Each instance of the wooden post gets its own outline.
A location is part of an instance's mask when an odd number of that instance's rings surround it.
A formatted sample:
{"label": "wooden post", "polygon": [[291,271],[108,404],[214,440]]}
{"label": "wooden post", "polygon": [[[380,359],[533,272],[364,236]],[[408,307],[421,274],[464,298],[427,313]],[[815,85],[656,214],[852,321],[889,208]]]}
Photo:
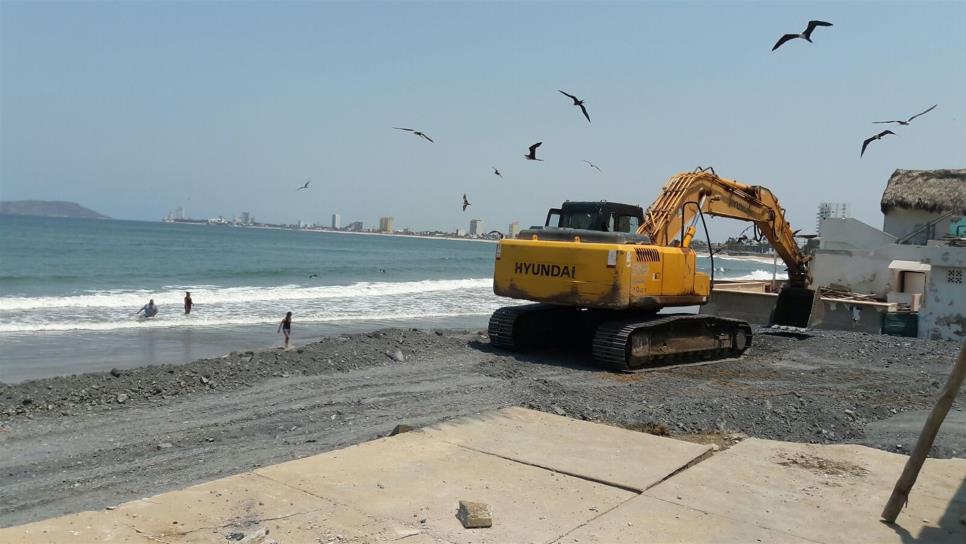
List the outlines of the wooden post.
{"label": "wooden post", "polygon": [[893,492],[881,515],[886,522],[893,523],[907,502],[909,493],[933,444],[934,440],[943,421],[958,393],[966,377],[966,343],[963,343],[958,359],[940,396],[925,423],[915,447],[906,463],[903,471],[895,485]]}

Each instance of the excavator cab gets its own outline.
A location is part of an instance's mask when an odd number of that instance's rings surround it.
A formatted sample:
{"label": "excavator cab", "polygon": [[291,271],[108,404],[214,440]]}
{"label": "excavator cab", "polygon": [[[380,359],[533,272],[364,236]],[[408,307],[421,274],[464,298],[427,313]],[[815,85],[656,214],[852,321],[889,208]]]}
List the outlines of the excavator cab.
{"label": "excavator cab", "polygon": [[522,230],[516,238],[528,240],[567,241],[581,240],[585,242],[610,243],[650,243],[650,237],[636,233],[644,219],[644,210],[639,206],[604,201],[592,202],[565,201],[560,208],[549,209],[544,226],[535,226]]}

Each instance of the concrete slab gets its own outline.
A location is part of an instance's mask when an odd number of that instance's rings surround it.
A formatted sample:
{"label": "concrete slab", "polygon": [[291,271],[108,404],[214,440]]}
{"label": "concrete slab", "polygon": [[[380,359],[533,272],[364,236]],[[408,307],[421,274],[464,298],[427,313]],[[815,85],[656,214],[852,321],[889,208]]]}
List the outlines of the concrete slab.
{"label": "concrete slab", "polygon": [[464,418],[419,430],[433,438],[475,450],[591,480],[642,492],[711,450],[710,446],[686,442],[521,408],[508,408],[476,418]]}
{"label": "concrete slab", "polygon": [[[647,496],[730,519],[819,542],[908,542],[911,538],[926,542],[962,544],[966,539],[966,527],[958,521],[966,512],[966,504],[952,500],[956,493],[937,480],[946,476],[947,466],[924,473],[918,482],[928,493],[916,493],[893,527],[879,522],[879,514],[891,492],[894,477],[887,484],[883,474],[898,474],[904,462],[904,456],[884,456],[877,450],[853,446],[825,448],[820,446],[749,439],[685,471],[647,491]],[[953,484],[960,486],[963,470]]]}
{"label": "concrete slab", "polygon": [[556,542],[562,544],[623,544],[655,543],[670,544],[745,544],[749,543],[778,544],[814,544],[814,542],[782,532],[766,528],[741,520],[736,520],[646,496],[639,496],[561,538]]}
{"label": "concrete slab", "polygon": [[[328,498],[381,520],[418,521],[428,535],[455,543],[549,542],[636,495],[632,492],[588,481],[463,448],[434,438],[426,433],[412,432],[258,470],[257,474],[298,488],[316,496]],[[484,529],[464,530],[456,516],[459,499],[488,503],[493,511],[493,527]]]}
{"label": "concrete slab", "polygon": [[137,532],[135,528],[127,525],[110,511],[103,512],[85,512],[8,528],[0,529],[0,542],[7,544],[32,544],[65,543],[88,544],[94,542],[121,544],[141,544],[156,543],[157,541]]}

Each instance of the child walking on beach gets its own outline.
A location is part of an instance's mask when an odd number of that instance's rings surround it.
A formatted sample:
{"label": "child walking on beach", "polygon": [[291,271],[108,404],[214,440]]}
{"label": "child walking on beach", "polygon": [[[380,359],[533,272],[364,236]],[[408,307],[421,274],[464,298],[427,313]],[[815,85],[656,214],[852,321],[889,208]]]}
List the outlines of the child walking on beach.
{"label": "child walking on beach", "polygon": [[291,331],[292,312],[289,311],[280,323],[277,332],[282,332],[284,335],[284,349],[288,349]]}

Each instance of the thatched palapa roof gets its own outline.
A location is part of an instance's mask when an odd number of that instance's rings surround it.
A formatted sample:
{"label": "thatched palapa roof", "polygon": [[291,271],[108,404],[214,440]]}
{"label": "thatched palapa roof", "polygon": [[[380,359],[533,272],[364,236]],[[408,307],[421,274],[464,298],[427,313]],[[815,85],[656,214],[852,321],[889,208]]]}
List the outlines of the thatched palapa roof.
{"label": "thatched palapa roof", "polygon": [[938,212],[953,211],[966,215],[966,169],[924,170],[904,170],[898,169],[891,175],[881,200],[881,209],[884,214],[894,208],[898,208]]}

